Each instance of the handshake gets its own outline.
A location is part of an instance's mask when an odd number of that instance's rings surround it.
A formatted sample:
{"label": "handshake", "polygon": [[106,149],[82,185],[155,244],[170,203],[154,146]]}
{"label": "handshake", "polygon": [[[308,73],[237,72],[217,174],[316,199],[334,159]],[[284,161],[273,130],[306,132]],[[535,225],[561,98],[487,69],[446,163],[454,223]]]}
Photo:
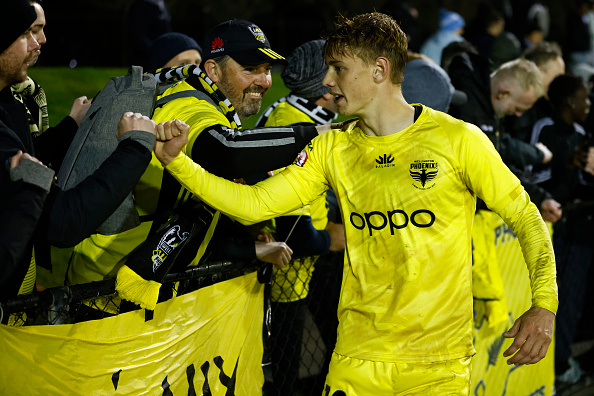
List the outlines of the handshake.
{"label": "handshake", "polygon": [[123,114],[118,124],[116,134],[116,138],[118,138],[128,131],[139,130],[148,132],[156,136],[156,141],[154,149],[154,153],[164,166],[173,160],[181,151],[188,141],[189,127],[185,122],[177,119],[157,124],[148,117],[138,113],[127,112]]}

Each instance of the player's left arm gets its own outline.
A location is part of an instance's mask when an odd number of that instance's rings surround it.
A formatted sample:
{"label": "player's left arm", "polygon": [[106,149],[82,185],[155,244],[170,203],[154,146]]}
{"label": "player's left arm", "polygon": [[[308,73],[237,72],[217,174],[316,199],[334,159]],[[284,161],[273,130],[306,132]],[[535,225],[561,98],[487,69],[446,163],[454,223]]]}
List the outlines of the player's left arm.
{"label": "player's left arm", "polygon": [[527,193],[523,193],[507,207],[499,213],[506,223],[512,228],[520,243],[529,272],[532,292],[532,307],[517,319],[511,329],[502,335],[507,338],[514,338],[512,345],[503,353],[503,357],[510,357],[507,364],[534,364],[544,358],[552,341],[556,309],[558,305],[555,262],[552,244],[548,230],[536,206],[530,201]]}
{"label": "player's left arm", "polygon": [[465,178],[471,190],[484,200],[489,208],[500,215],[507,225],[511,227],[519,241],[529,273],[532,293],[532,307],[515,321],[514,326],[503,336],[514,339],[512,345],[504,352],[504,356],[513,356],[508,360],[508,364],[532,364],[538,362],[545,356],[552,339],[555,315],[558,304],[555,261],[550,234],[537,208],[532,202],[517,178],[502,161],[492,144],[485,135],[473,129],[462,139],[464,143],[460,145]]}

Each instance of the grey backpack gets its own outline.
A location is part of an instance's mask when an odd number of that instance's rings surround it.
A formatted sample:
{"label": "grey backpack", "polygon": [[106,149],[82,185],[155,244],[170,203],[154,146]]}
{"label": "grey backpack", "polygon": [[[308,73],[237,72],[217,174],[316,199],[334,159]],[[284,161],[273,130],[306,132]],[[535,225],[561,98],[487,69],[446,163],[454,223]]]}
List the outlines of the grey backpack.
{"label": "grey backpack", "polygon": [[[178,68],[180,73],[166,73],[171,77],[160,82],[150,73],[144,73],[141,66],[132,66],[126,75],[111,78],[104,88],[94,98],[91,106],[78,129],[76,134],[66,154],[57,177],[58,186],[65,190],[71,189],[93,173],[111,154],[116,148],[118,144],[115,134],[118,122],[125,112],[136,112],[152,117],[155,108],[177,98],[192,96],[214,103],[206,94],[196,90],[186,91],[166,96],[156,103],[156,97],[174,83],[184,78],[181,72],[184,67],[187,75],[188,66]],[[140,225],[139,216],[134,205],[131,191],[126,198],[116,210],[95,232],[102,234],[110,235],[122,232]]]}

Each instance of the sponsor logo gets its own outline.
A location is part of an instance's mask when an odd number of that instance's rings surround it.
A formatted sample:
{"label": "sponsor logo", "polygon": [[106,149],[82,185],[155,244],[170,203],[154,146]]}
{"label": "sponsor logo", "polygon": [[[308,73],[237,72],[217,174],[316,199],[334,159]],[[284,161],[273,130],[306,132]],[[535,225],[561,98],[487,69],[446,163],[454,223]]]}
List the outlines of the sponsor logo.
{"label": "sponsor logo", "polygon": [[303,167],[308,159],[308,156],[305,150],[304,150],[300,152],[295,161],[295,165],[302,167]]}
{"label": "sponsor logo", "polygon": [[390,153],[390,155],[384,154],[382,155],[384,156],[380,155],[377,160],[376,158],[376,164],[377,162],[376,168],[378,168],[394,167],[393,163],[394,159]]}
{"label": "sponsor logo", "polygon": [[263,43],[265,43],[266,39],[265,35],[259,27],[255,25],[250,25],[248,28],[257,40]]}
{"label": "sponsor logo", "polygon": [[352,212],[350,216],[350,222],[358,230],[368,229],[369,236],[373,236],[373,231],[379,231],[389,226],[391,235],[394,235],[394,231],[400,229],[407,227],[409,223],[418,228],[425,228],[430,227],[434,224],[436,217],[432,211],[424,209],[417,210],[408,215],[404,210],[396,209],[385,212],[373,211],[362,215],[356,212]]}
{"label": "sponsor logo", "polygon": [[435,183],[429,185],[428,183],[435,179],[438,173],[438,165],[436,161],[430,160],[418,160],[412,163],[411,163],[409,172],[411,177],[417,184],[413,184],[413,186],[419,189],[424,190],[429,189],[435,186]]}
{"label": "sponsor logo", "polygon": [[212,41],[211,46],[212,53],[220,52],[224,50],[223,46],[224,44],[223,40],[219,37],[217,37]]}
{"label": "sponsor logo", "polygon": [[175,225],[168,230],[163,236],[158,244],[157,248],[153,252],[151,259],[153,263],[153,272],[155,272],[164,262],[167,258],[179,245],[182,242],[189,236],[189,232],[184,232],[180,234],[180,229],[181,229],[179,225]]}

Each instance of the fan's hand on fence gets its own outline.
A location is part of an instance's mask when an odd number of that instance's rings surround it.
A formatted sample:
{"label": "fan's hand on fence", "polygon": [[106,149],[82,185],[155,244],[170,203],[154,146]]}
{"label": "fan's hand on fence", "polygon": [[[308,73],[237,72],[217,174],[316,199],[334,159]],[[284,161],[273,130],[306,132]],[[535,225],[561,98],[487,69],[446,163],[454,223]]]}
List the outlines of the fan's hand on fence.
{"label": "fan's hand on fence", "polygon": [[502,335],[506,338],[515,338],[512,344],[503,354],[504,357],[512,356],[506,363],[511,364],[519,365],[536,363],[545,357],[549,346],[551,344],[555,318],[555,314],[543,308],[537,307],[532,307],[516,320],[512,328]]}
{"label": "fan's hand on fence", "polygon": [[255,241],[256,255],[259,260],[264,262],[271,263],[277,268],[281,268],[288,264],[291,259],[293,252],[287,244],[283,242],[263,242]]}
{"label": "fan's hand on fence", "polygon": [[139,130],[149,132],[156,136],[155,122],[148,117],[138,113],[127,112],[123,114],[118,123],[116,134],[116,138],[118,138],[127,132],[135,130]]}
{"label": "fan's hand on fence", "polygon": [[[170,125],[166,128],[170,128],[169,132],[171,137],[163,142],[158,135],[154,151],[156,156],[165,167],[168,164],[176,157],[177,157],[188,141],[189,127],[186,123],[180,120],[173,120],[166,124]],[[167,135],[167,130],[164,126],[165,135]]]}

